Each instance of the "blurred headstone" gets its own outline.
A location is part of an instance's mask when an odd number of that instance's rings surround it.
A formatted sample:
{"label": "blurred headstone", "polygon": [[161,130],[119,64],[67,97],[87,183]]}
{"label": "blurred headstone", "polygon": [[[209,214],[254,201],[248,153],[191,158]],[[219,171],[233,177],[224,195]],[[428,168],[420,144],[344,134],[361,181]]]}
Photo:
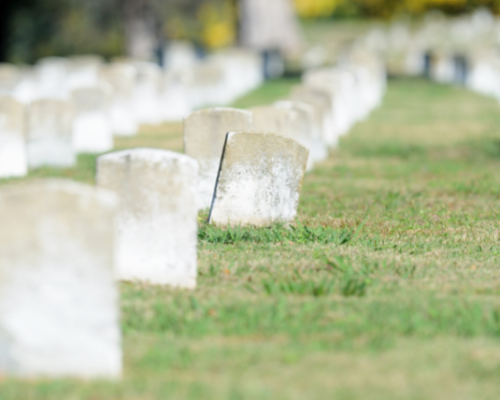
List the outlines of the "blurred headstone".
{"label": "blurred headstone", "polygon": [[225,226],[268,226],[275,222],[284,223],[291,223],[296,216],[303,179],[307,163],[309,152],[305,147],[292,139],[271,133],[254,131],[237,131],[228,133],[225,144],[209,219],[210,223]]}
{"label": "blurred headstone", "polygon": [[101,76],[102,79],[112,87],[112,95],[109,109],[112,127],[114,135],[119,136],[132,136],[136,134],[139,128],[134,106],[134,101],[135,87],[137,71],[133,65],[123,62],[116,62],[110,64],[103,69]]}
{"label": "blurred headstone", "polygon": [[39,60],[35,67],[36,80],[37,84],[38,98],[64,100],[69,100],[69,83],[70,63],[69,59],[58,57],[48,57]]}
{"label": "blurred headstone", "polygon": [[196,186],[198,178],[198,166],[195,160],[187,156],[169,151],[150,149],[135,149],[106,154],[97,160],[97,185],[113,191],[119,195],[121,200],[117,220],[117,240],[116,257],[119,279],[129,281],[137,280],[154,284],[163,284],[179,287],[192,288],[196,286],[197,264],[197,222],[198,210],[196,202]]}
{"label": "blurred headstone", "polygon": [[184,121],[184,148],[185,154],[194,158],[199,162],[199,182],[198,186],[199,198],[199,205],[200,209],[210,207],[212,199],[225,138],[227,133],[234,130],[244,130],[253,129],[253,117],[251,112],[244,110],[228,108],[211,108],[194,112]]}
{"label": "blurred headstone", "polygon": [[63,167],[70,167],[74,165],[76,161],[75,153],[72,142],[72,120],[73,116],[71,107],[69,103],[63,101],[53,100],[38,100],[31,104],[28,115],[27,140],[28,166],[33,168],[44,166]]}
{"label": "blurred headstone", "polygon": [[0,95],[0,178],[9,177],[20,177],[27,175],[27,162],[25,132],[25,106],[9,96]]}
{"label": "blurred headstone", "polygon": [[15,88],[21,79],[22,75],[21,70],[17,66],[10,64],[0,63],[0,95],[4,94],[12,94]]}
{"label": "blurred headstone", "polygon": [[325,90],[301,85],[293,86],[290,96],[291,99],[313,105],[321,115],[322,125],[322,139],[328,146],[333,147],[337,146],[338,142],[338,136],[335,127],[333,117],[333,106],[331,97]]}
{"label": "blurred headstone", "polygon": [[193,44],[189,42],[183,41],[171,41],[165,47],[164,52],[164,56],[163,65],[165,69],[170,70],[181,70],[186,68],[190,68],[196,65],[198,61],[197,53],[195,48]]}
{"label": "blurred headstone", "polygon": [[161,98],[161,92],[162,74],[161,70],[156,64],[144,62],[134,64],[136,65],[137,71],[137,81],[135,86],[134,99],[134,109],[136,113],[136,117],[139,124],[152,124],[154,125],[163,122],[163,114]]}
{"label": "blurred headstone", "polygon": [[26,378],[55,377],[94,378],[119,378],[121,374],[121,338],[119,322],[118,294],[113,274],[114,218],[117,201],[115,194],[89,186],[68,181],[49,180],[3,188],[0,194],[0,218],[3,227],[0,231],[0,345],[0,374]]}
{"label": "blurred headstone", "polygon": [[72,91],[73,118],[72,133],[73,146],[77,152],[86,153],[98,153],[108,151],[113,148],[113,135],[111,123],[109,116],[109,93],[102,87],[97,86],[95,87],[81,88]]}

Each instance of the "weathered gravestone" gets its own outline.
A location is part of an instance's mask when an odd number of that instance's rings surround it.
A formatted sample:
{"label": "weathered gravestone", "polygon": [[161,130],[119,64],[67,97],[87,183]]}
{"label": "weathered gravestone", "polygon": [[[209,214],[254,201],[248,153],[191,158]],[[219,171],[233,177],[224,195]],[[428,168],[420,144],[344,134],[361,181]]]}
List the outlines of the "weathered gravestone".
{"label": "weathered gravestone", "polygon": [[2,189],[0,196],[0,219],[5,229],[0,230],[0,374],[24,377],[45,377],[118,378],[121,373],[121,337],[119,323],[118,295],[113,276],[114,216],[118,199],[113,193],[85,185],[63,180],[47,180]]}
{"label": "weathered gravestone", "polygon": [[206,208],[210,207],[216,180],[219,165],[226,134],[231,131],[253,129],[253,117],[251,112],[243,110],[227,108],[211,108],[192,113],[184,122],[184,146],[185,154],[198,160],[200,166],[198,190],[199,202],[199,208]]}
{"label": "weathered gravestone", "polygon": [[97,184],[120,195],[121,201],[117,221],[117,246],[116,250],[118,277],[123,280],[136,280],[181,287],[192,288],[196,287],[197,259],[197,220],[196,187],[198,175],[198,166],[195,160],[187,156],[168,151],[152,149],[134,149],[109,154],[99,157],[97,164]]}
{"label": "weathered gravestone", "polygon": [[0,96],[0,178],[5,177],[14,177],[25,176],[27,173],[27,166],[26,145],[24,133],[25,123],[25,106],[8,96]]}
{"label": "weathered gravestone", "polygon": [[77,89],[72,91],[72,102],[74,115],[72,129],[72,134],[73,146],[77,152],[94,153],[98,153],[108,151],[113,148],[113,135],[111,122],[108,111],[109,109],[109,94],[104,88],[98,87],[89,87]]}
{"label": "weathered gravestone", "polygon": [[28,163],[29,167],[53,166],[56,167],[69,167],[74,165],[76,160],[75,153],[72,142],[72,110],[70,104],[66,102],[55,100],[39,100],[32,103],[30,107],[28,117],[27,140]]}
{"label": "weathered gravestone", "polygon": [[236,226],[240,225],[267,226],[275,222],[287,223],[293,221],[296,215],[301,189],[309,152],[305,147],[292,139],[271,133],[251,131],[228,132],[225,144],[209,219],[210,223],[218,225],[227,225]]}

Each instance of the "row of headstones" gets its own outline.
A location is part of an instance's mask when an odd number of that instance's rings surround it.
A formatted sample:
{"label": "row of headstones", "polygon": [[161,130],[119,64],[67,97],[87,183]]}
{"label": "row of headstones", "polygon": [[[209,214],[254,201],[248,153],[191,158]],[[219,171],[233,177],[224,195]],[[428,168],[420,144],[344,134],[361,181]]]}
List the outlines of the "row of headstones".
{"label": "row of headstones", "polygon": [[500,55],[497,50],[500,43],[500,21],[486,9],[479,9],[471,14],[450,18],[437,14],[429,14],[421,23],[412,25],[409,21],[397,21],[384,30],[379,28],[371,31],[363,40],[368,47],[383,54],[392,73],[413,76],[425,76],[439,83],[464,85],[474,91],[500,98]]}
{"label": "row of headstones", "polygon": [[[296,215],[303,178],[308,166],[309,154],[316,154],[315,162],[325,158],[328,147],[334,147],[343,128],[366,115],[381,99],[384,84],[377,68],[355,65],[351,60],[350,66],[307,72],[302,85],[293,88],[290,99],[250,111],[218,108],[195,112],[186,119],[184,129],[185,155],[163,150],[135,149],[106,154],[97,159],[96,187],[65,181],[49,180],[3,187],[0,193],[0,219],[6,228],[0,232],[0,373],[19,376],[40,376],[119,377],[122,369],[117,288],[115,280],[134,281],[194,289],[196,283],[198,210],[206,205],[200,202],[200,186],[211,184],[209,222],[216,225],[267,226],[273,222],[292,222]],[[316,151],[313,145],[318,145],[323,153]]]}
{"label": "row of headstones", "polygon": [[[200,110],[192,114],[185,120],[184,129],[185,153],[199,161],[200,169],[200,178],[198,186],[200,210],[211,206],[218,174],[223,146],[226,139],[226,132],[242,130],[255,130],[265,132],[272,132],[293,139],[309,150],[309,156],[306,169],[311,170],[315,164],[325,159],[328,155],[329,149],[336,147],[340,137],[348,132],[354,124],[367,116],[381,102],[386,86],[384,68],[374,56],[365,54],[365,63],[355,63],[355,59],[345,61],[343,65],[335,67],[310,70],[304,74],[302,84],[293,87],[289,97],[270,105],[256,107],[246,110],[223,108],[212,108]],[[246,209],[263,210],[257,203],[250,208],[246,202],[242,202],[241,206]],[[231,221],[235,216],[230,216]]]}
{"label": "row of headstones", "polygon": [[99,153],[113,149],[113,135],[134,135],[142,123],[158,124],[165,120],[181,119],[189,114],[193,108],[208,104],[224,104],[232,101],[243,93],[256,87],[263,81],[259,56],[250,52],[233,50],[211,56],[209,60],[195,65],[190,69],[161,71],[159,67],[150,63],[115,62],[106,66],[96,57],[81,57],[71,60],[53,58],[42,60],[33,70],[21,73],[16,66],[0,66],[0,102],[0,177],[25,176],[28,169],[42,166],[67,167],[74,165],[77,153]]}

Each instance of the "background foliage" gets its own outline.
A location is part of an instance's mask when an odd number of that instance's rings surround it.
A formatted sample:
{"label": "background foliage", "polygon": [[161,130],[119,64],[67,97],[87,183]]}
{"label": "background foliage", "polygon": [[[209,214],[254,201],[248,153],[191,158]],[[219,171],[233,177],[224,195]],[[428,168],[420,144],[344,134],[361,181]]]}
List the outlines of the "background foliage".
{"label": "background foliage", "polygon": [[449,14],[456,14],[469,12],[478,7],[485,7],[496,13],[500,13],[500,0],[294,0],[296,8],[300,16],[307,18],[312,18],[336,16],[381,17],[388,18],[396,14],[403,14],[419,15],[432,10],[439,10]]}

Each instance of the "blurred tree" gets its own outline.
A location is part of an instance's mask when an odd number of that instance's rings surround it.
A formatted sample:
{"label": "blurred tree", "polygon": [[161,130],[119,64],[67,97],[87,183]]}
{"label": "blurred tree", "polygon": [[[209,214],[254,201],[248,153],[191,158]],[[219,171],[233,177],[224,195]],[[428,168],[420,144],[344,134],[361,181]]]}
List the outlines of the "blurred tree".
{"label": "blurred tree", "polygon": [[303,36],[291,2],[290,0],[239,0],[239,5],[240,43],[244,46],[260,50],[279,50],[286,53],[292,53],[300,50],[304,42]]}
{"label": "blurred tree", "polygon": [[149,60],[153,58],[155,53],[160,45],[160,40],[159,27],[160,23],[155,12],[155,4],[150,0],[121,0],[121,6],[123,14],[123,18],[126,42],[127,55],[135,59],[144,60]]}

